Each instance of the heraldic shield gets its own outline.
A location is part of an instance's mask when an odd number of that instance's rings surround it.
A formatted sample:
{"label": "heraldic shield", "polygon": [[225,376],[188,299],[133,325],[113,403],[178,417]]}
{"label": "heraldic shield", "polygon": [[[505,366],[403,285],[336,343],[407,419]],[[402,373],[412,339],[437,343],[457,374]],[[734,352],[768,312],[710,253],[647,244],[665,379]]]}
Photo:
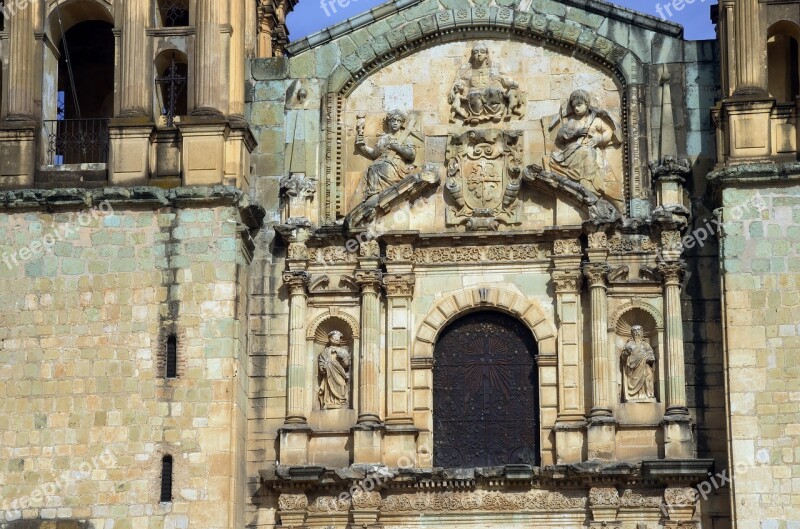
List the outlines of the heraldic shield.
{"label": "heraldic shield", "polygon": [[519,193],[521,184],[522,150],[522,131],[487,130],[470,130],[462,134],[450,136],[447,156],[448,164],[446,187],[449,196],[446,218],[447,225],[465,225],[468,230],[497,230],[500,223],[512,225],[520,223]]}

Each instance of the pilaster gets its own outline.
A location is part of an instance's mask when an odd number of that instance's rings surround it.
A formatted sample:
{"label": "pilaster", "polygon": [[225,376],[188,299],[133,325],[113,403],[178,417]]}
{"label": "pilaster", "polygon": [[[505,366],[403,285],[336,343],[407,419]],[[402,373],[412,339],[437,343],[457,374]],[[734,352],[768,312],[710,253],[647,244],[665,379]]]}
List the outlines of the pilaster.
{"label": "pilaster", "polygon": [[580,245],[578,240],[557,240],[554,244],[556,268],[552,275],[556,296],[556,307],[559,325],[557,336],[558,366],[558,412],[555,427],[556,464],[567,464],[583,461],[584,448],[585,408],[583,396],[583,378],[581,306],[581,296],[580,292],[582,277],[579,271],[580,259]]}

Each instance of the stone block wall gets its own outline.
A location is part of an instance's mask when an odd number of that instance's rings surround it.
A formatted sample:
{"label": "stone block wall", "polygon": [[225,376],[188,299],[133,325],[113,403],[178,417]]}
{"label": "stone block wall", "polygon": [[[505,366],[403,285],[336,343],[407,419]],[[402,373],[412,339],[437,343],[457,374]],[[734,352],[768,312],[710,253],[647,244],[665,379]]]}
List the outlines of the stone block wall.
{"label": "stone block wall", "polygon": [[[17,205],[28,210],[0,210],[0,290],[3,294],[0,310],[0,480],[3,484],[0,525],[22,518],[36,524],[55,519],[80,521],[80,527],[127,529],[204,527],[213,528],[243,527],[245,420],[248,379],[242,361],[247,348],[247,252],[240,234],[243,218],[235,202],[243,198],[239,191],[209,199],[200,188],[179,198],[180,191],[149,190],[149,200],[102,202],[102,192],[66,192],[72,203],[50,213],[44,203],[53,198],[45,192],[28,192]],[[160,502],[162,456],[173,456],[173,502]],[[170,332],[177,336],[177,378],[165,378],[165,345]],[[86,201],[96,206],[79,210],[75,204]],[[21,199],[9,192],[1,202]]]}
{"label": "stone block wall", "polygon": [[723,193],[724,236],[721,242],[723,265],[722,291],[724,296],[727,353],[725,363],[729,395],[730,445],[729,468],[733,469],[734,513],[738,527],[752,527],[790,529],[797,528],[800,516],[800,450],[797,446],[800,425],[800,325],[800,185],[763,185],[756,189],[728,188]]}

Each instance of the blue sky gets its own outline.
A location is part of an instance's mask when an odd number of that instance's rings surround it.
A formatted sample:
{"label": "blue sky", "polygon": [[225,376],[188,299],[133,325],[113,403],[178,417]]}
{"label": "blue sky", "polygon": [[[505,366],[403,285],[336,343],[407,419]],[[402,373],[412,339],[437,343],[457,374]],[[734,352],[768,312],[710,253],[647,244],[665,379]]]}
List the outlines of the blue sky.
{"label": "blue sky", "polygon": [[[717,0],[615,0],[610,3],[632,9],[684,25],[686,38],[691,40],[714,38],[714,29],[710,19],[710,5],[717,4]],[[288,23],[291,40],[297,40],[369,9],[384,2],[386,0],[348,0],[340,0],[340,4],[344,4],[348,7],[342,8],[334,3],[335,14],[330,7],[327,14],[320,6],[319,0],[300,0],[294,10],[288,17]],[[682,6],[682,10],[677,10],[674,5]]]}

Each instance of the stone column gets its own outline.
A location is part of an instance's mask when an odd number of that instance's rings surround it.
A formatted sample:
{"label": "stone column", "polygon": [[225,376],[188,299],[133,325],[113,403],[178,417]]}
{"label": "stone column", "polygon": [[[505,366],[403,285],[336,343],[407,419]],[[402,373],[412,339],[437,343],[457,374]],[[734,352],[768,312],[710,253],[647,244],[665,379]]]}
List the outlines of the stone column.
{"label": "stone column", "polygon": [[691,425],[691,420],[686,403],[684,347],[680,298],[680,283],[685,270],[685,264],[680,261],[660,263],[658,267],[664,281],[664,302],[666,341],[666,410],[662,425],[664,429],[665,458],[688,458],[693,456],[694,448]]}
{"label": "stone column", "polygon": [[224,84],[222,80],[225,76],[219,69],[226,64],[222,56],[222,40],[220,24],[221,20],[221,0],[197,0],[196,24],[194,81],[195,101],[196,106],[192,114],[199,115],[222,116],[221,106],[221,97]]}
{"label": "stone column", "polygon": [[36,56],[36,13],[37,9],[33,2],[22,7],[15,2],[8,1],[6,9],[14,16],[6,17],[6,25],[9,26],[10,42],[8,77],[7,81],[8,91],[8,106],[7,119],[14,121],[35,121],[36,67],[40,62]]}
{"label": "stone column", "polygon": [[273,0],[258,0],[257,17],[257,57],[262,58],[267,58],[272,57],[273,53],[272,45],[273,29],[275,24]]}
{"label": "stone column", "polygon": [[232,27],[232,33],[230,47],[229,109],[228,114],[244,120],[245,61],[245,22],[246,18],[245,11],[245,2],[234,1],[229,3],[230,9],[230,23]]}
{"label": "stone column", "polygon": [[306,339],[305,335],[307,304],[307,288],[310,277],[306,271],[289,271],[283,274],[283,280],[288,286],[290,298],[290,322],[287,381],[287,408],[285,424],[306,424],[306,372],[308,368],[306,364]]}
{"label": "stone column", "polygon": [[733,12],[734,0],[723,0],[720,2],[719,23],[719,35],[721,63],[723,97],[727,97],[731,95],[735,85],[736,67],[735,54],[732,35],[735,35]]}
{"label": "stone column", "polygon": [[612,414],[610,397],[611,379],[611,372],[608,355],[608,329],[607,291],[606,278],[609,271],[608,265],[600,263],[592,263],[585,266],[583,271],[589,286],[591,309],[590,313],[591,323],[592,365],[592,407],[590,415],[594,417],[601,416],[610,417]]}
{"label": "stone column", "polygon": [[660,263],[658,268],[663,277],[664,283],[664,307],[665,315],[667,376],[666,385],[666,415],[687,415],[684,358],[684,347],[681,304],[680,299],[680,282],[686,267],[681,261]]}
{"label": "stone column", "polygon": [[359,397],[358,424],[380,424],[380,386],[379,381],[380,359],[380,303],[379,296],[381,280],[380,272],[376,270],[359,270],[356,274],[356,279],[361,289],[361,347],[359,381]]}
{"label": "stone column", "polygon": [[735,50],[736,66],[736,81],[735,94],[766,94],[763,63],[766,55],[760,51],[765,48],[766,43],[762,41],[760,29],[759,6],[759,0],[737,0],[734,4],[735,33],[733,38]]}
{"label": "stone column", "polygon": [[150,116],[152,112],[152,90],[153,86],[149,48],[149,41],[144,30],[148,25],[151,4],[150,0],[125,0],[122,5],[123,12],[122,19],[122,61],[120,95],[120,116],[124,117],[145,116]]}
{"label": "stone column", "polygon": [[607,289],[606,281],[609,268],[606,263],[590,263],[585,266],[583,271],[589,285],[591,309],[592,379],[592,407],[588,421],[588,458],[598,460],[613,460],[615,456],[616,438],[616,422],[612,414],[611,383],[611,364],[608,351],[608,322]]}

